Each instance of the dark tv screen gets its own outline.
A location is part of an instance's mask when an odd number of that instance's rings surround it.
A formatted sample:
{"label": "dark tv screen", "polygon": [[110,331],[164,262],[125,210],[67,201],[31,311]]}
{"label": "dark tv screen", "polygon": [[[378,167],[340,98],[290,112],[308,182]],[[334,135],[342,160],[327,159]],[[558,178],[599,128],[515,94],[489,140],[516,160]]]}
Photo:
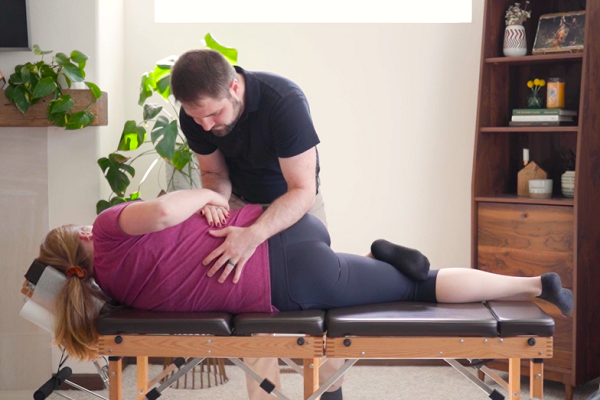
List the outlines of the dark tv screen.
{"label": "dark tv screen", "polygon": [[0,0],[0,50],[23,50],[31,48],[29,37],[28,14],[27,0]]}

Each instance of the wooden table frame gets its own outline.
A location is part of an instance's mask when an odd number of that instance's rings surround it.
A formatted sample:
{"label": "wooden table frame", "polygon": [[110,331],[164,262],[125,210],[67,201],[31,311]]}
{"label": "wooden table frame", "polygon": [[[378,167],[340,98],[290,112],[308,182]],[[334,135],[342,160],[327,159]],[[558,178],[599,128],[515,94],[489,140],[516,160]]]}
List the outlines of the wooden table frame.
{"label": "wooden table frame", "polygon": [[530,359],[530,397],[543,399],[543,359],[553,357],[553,337],[522,336],[505,338],[493,337],[353,337],[332,338],[311,336],[249,336],[167,335],[104,335],[99,337],[100,353],[110,356],[109,363],[110,400],[123,400],[121,356],[137,357],[138,374],[137,385],[138,399],[143,399],[148,391],[162,376],[150,380],[148,376],[148,357],[207,357],[220,358],[269,357],[302,359],[304,367],[304,399],[310,399],[319,390],[318,373],[322,358],[365,359],[509,359],[509,372],[507,382],[485,367],[478,370],[497,382],[510,393],[510,400],[521,399],[520,379],[521,359]]}

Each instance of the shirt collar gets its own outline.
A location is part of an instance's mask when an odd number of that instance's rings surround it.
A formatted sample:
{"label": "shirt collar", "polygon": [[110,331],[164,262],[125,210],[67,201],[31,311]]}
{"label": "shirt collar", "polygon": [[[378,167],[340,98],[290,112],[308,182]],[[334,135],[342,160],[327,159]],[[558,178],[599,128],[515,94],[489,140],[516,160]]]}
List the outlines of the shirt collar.
{"label": "shirt collar", "polygon": [[253,72],[244,70],[244,69],[238,66],[234,66],[236,72],[244,76],[245,84],[245,98],[244,111],[241,118],[245,118],[249,113],[257,111],[259,109],[260,97],[260,91],[259,82],[257,78]]}

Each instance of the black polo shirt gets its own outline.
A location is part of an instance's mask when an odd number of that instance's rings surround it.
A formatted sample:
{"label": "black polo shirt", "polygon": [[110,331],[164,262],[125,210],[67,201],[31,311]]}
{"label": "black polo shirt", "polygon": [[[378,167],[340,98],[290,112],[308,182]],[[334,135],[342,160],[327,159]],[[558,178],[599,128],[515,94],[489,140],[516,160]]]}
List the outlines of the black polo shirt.
{"label": "black polo shirt", "polygon": [[[219,149],[225,157],[234,194],[251,203],[270,203],[287,191],[287,186],[280,167],[278,158],[287,158],[298,155],[317,145],[319,140],[313,124],[307,100],[303,92],[296,84],[285,78],[270,73],[246,71],[236,66],[236,71],[245,77],[245,109],[234,129],[223,138],[206,131],[181,109],[180,114],[180,125],[191,149],[196,153],[203,155],[210,154]],[[319,167],[317,158],[317,181]]]}

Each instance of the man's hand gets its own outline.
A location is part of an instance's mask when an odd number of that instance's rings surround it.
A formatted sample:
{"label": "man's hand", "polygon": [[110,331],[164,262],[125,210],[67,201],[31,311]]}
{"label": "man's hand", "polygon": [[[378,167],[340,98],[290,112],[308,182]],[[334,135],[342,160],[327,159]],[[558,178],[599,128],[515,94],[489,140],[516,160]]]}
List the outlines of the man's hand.
{"label": "man's hand", "polygon": [[254,232],[251,228],[232,227],[228,227],[224,229],[215,231],[209,231],[210,234],[216,237],[226,237],[225,242],[208,255],[203,261],[203,265],[207,265],[216,260],[214,264],[207,274],[210,277],[216,274],[220,269],[224,267],[224,269],[218,280],[219,283],[223,283],[235,267],[235,272],[233,278],[233,284],[239,281],[241,274],[246,262],[254,253],[258,245],[263,242]]}

